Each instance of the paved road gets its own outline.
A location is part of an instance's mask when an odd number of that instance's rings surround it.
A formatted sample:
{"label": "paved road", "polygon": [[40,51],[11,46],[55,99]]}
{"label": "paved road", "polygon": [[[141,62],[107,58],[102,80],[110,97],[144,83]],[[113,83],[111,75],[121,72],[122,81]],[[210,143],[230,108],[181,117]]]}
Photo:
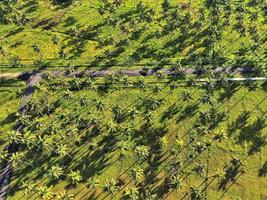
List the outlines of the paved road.
{"label": "paved road", "polygon": [[[26,82],[26,87],[24,95],[22,97],[19,108],[19,112],[23,115],[26,111],[26,107],[31,97],[34,92],[34,85],[42,80],[42,76],[38,73],[34,74],[32,74],[28,80]],[[1,170],[0,179],[0,200],[2,200],[6,199],[7,194],[9,187],[10,180],[12,175],[12,171],[13,171],[11,162],[7,161],[4,165],[3,169]],[[9,153],[9,155],[19,150],[19,145],[15,144],[10,144],[7,149]],[[19,124],[18,124],[16,125],[15,125],[14,129],[22,133],[23,133],[23,125]]]}
{"label": "paved road", "polygon": [[[160,72],[166,75],[174,75],[178,73],[187,74],[189,75],[194,74],[201,74],[205,72],[206,71],[201,70],[197,70],[192,68],[182,68],[178,71],[170,68],[165,68],[167,69],[155,70],[156,69],[143,70],[139,69],[135,70],[120,70],[121,73],[125,75],[132,76],[151,76],[156,75],[157,72]],[[104,77],[119,71],[108,69],[106,70],[88,70],[80,71],[78,70],[68,74],[63,70],[45,70],[41,73],[48,73],[54,76],[65,76],[69,77],[74,76],[78,76],[84,74],[85,74],[97,77]],[[254,71],[250,68],[228,68],[218,67],[214,69],[210,69],[210,71],[220,73],[224,73],[229,75],[233,74],[244,73],[248,74]],[[0,73],[0,78],[17,78],[25,76],[25,73],[13,72],[15,73]],[[31,73],[26,73],[29,74]]]}

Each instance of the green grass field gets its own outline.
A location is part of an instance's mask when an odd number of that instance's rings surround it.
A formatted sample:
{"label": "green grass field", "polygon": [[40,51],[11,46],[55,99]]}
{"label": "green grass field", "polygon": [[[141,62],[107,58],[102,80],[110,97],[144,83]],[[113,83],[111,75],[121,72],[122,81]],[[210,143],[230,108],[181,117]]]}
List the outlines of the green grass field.
{"label": "green grass field", "polygon": [[[161,67],[168,63],[179,63],[183,66],[193,66],[206,65],[219,66],[223,65],[232,66],[246,66],[263,68],[262,63],[266,63],[265,53],[266,47],[266,16],[265,12],[266,2],[254,3],[250,0],[241,2],[231,1],[227,4],[221,3],[216,7],[207,9],[204,1],[170,1],[164,12],[163,1],[147,0],[138,5],[138,1],[126,0],[118,7],[114,6],[110,0],[105,4],[99,0],[77,1],[72,5],[56,4],[42,0],[40,1],[21,1],[11,5],[14,10],[19,9],[16,15],[21,25],[8,24],[0,25],[0,32],[2,36],[0,42],[1,49],[0,58],[2,62],[2,71],[27,71],[33,69],[46,67],[50,68],[63,69],[70,65],[94,68],[117,66],[124,68],[141,64],[149,64],[153,63],[152,67]],[[10,13],[6,18],[15,21]],[[23,64],[18,68],[19,62]]]}
{"label": "green grass field", "polygon": [[[177,199],[188,193],[186,199],[190,197],[190,188],[194,187],[200,190],[207,199],[258,199],[267,197],[266,164],[267,153],[266,148],[266,89],[260,81],[256,90],[251,90],[254,86],[235,84],[224,86],[220,84],[206,83],[199,83],[195,86],[187,86],[185,81],[165,83],[169,80],[163,77],[159,84],[155,84],[157,77],[141,78],[129,78],[129,85],[125,85],[123,81],[108,77],[90,81],[86,79],[48,79],[37,86],[37,90],[30,104],[30,110],[27,114],[30,124],[26,126],[25,131],[30,133],[35,138],[30,140],[28,148],[25,143],[20,151],[24,153],[20,159],[24,161],[17,166],[11,182],[11,190],[8,199],[34,199],[45,198],[49,199],[63,191],[67,191],[68,195],[74,195],[76,199],[130,199],[125,196],[125,191],[132,187],[137,188],[141,199],[146,198],[146,192],[157,195],[157,199]],[[176,191],[168,187],[168,180],[176,173],[183,186]],[[149,154],[143,161],[136,152],[136,148],[143,145],[148,148]],[[52,178],[49,171],[54,165],[62,168],[62,174],[57,178]],[[72,184],[69,175],[71,171],[80,172],[81,178],[76,184]],[[132,170],[140,167],[144,173],[136,181],[131,175]],[[116,184],[113,189],[107,191],[106,182],[113,178]],[[210,103],[204,100],[209,87],[214,87],[214,92],[210,93]],[[174,170],[174,161],[180,162],[181,168]],[[233,158],[243,163],[233,167]],[[197,166],[201,169],[201,173],[196,171]],[[191,98],[186,100],[185,93]],[[29,184],[34,186],[30,191]],[[96,182],[92,187],[92,179]],[[253,189],[257,185],[258,190]],[[220,136],[219,132],[225,133]],[[61,149],[61,154],[57,151]]]}
{"label": "green grass field", "polygon": [[6,144],[5,141],[7,136],[6,132],[11,130],[14,124],[16,116],[16,112],[18,111],[19,107],[20,99],[23,92],[25,86],[24,85],[22,81],[6,80],[4,81],[0,80],[0,130],[1,134],[0,138],[1,142],[1,151]]}

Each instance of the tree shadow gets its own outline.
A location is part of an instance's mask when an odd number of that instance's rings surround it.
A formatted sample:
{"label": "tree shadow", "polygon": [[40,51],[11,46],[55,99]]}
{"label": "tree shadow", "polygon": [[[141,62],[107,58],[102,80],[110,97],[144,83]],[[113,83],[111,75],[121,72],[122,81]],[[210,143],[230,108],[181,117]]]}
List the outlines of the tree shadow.
{"label": "tree shadow", "polygon": [[265,177],[267,174],[267,161],[265,161],[265,162],[259,170],[258,172],[258,176],[263,177]]}
{"label": "tree shadow", "polygon": [[250,118],[251,114],[249,111],[247,111],[243,113],[238,116],[235,122],[232,122],[229,126],[229,133],[227,134],[231,135],[239,129],[241,129],[246,126],[247,123],[249,118]]}
{"label": "tree shadow", "polygon": [[69,16],[64,22],[64,27],[68,27],[74,25],[77,21],[73,16]]}

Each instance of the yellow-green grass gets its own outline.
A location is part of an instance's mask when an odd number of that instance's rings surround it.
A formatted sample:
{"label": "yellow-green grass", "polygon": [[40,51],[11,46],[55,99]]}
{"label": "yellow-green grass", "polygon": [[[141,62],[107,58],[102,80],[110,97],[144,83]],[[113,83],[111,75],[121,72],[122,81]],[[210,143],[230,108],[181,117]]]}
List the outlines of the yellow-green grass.
{"label": "yellow-green grass", "polygon": [[[113,178],[117,179],[122,174],[120,178],[125,183],[129,183],[126,188],[135,183],[129,176],[130,170],[126,171],[137,159],[133,150],[129,150],[125,160],[119,161],[119,150],[112,150],[104,151],[104,147],[122,136],[118,135],[101,142],[103,137],[111,137],[107,132],[106,126],[112,118],[111,107],[115,104],[120,106],[123,110],[128,111],[135,106],[139,105],[146,98],[164,99],[161,106],[153,111],[154,121],[150,128],[159,128],[166,124],[167,128],[166,136],[169,142],[168,149],[172,146],[176,137],[180,138],[184,135],[183,142],[188,143],[188,134],[192,133],[200,112],[208,111],[212,106],[199,104],[199,108],[196,113],[190,113],[183,119],[176,121],[186,107],[198,101],[204,92],[199,86],[187,88],[194,99],[188,102],[182,101],[181,96],[185,88],[183,83],[176,90],[170,90],[167,85],[162,84],[163,90],[158,93],[153,93],[151,89],[152,85],[145,90],[115,86],[113,92],[105,93],[89,89],[74,92],[72,99],[67,100],[62,93],[66,91],[64,87],[60,87],[55,91],[51,90],[52,81],[42,87],[43,92],[38,92],[34,95],[34,99],[46,99],[51,103],[60,99],[60,105],[52,114],[43,116],[38,120],[45,126],[54,123],[61,127],[67,117],[59,120],[58,116],[63,113],[72,115],[76,112],[81,117],[88,117],[90,112],[100,119],[101,135],[94,135],[88,130],[86,139],[79,145],[74,142],[75,138],[66,137],[63,141],[58,135],[65,135],[70,132],[64,128],[54,136],[48,136],[58,143],[66,144],[70,148],[68,152],[73,157],[69,163],[64,163],[59,157],[52,157],[37,153],[35,154],[29,153],[29,160],[34,164],[21,174],[19,170],[14,173],[14,177],[11,183],[13,189],[8,199],[28,198],[35,199],[40,197],[35,193],[26,196],[18,187],[25,180],[33,181],[40,185],[52,186],[52,192],[58,192],[69,187],[64,175],[59,182],[52,184],[47,172],[52,166],[57,164],[61,165],[66,173],[72,170],[79,170],[83,176],[83,182],[74,187],[70,188],[69,193],[77,194],[76,199],[87,199],[93,192],[84,187],[87,178],[94,177],[100,180],[100,187],[107,180]],[[254,199],[267,195],[266,186],[266,177],[258,177],[259,170],[267,159],[267,150],[265,146],[247,157],[248,152],[253,142],[250,137],[255,134],[266,136],[266,126],[258,130],[252,128],[254,123],[260,119],[264,120],[264,114],[267,108],[266,99],[266,92],[261,87],[255,91],[249,91],[245,86],[240,86],[232,95],[228,92],[229,97],[222,98],[225,93],[223,89],[219,89],[214,92],[213,99],[214,106],[218,112],[225,112],[225,119],[213,130],[209,130],[209,134],[204,137],[206,141],[211,140],[212,144],[210,148],[204,152],[187,167],[181,178],[186,176],[196,163],[208,165],[208,176],[214,175],[218,169],[223,170],[226,163],[229,167],[232,156],[239,158],[245,162],[245,173],[238,179],[236,184],[231,185],[231,181],[227,186],[232,185],[224,195],[223,199],[241,198],[246,199]],[[145,122],[142,116],[143,106],[137,109],[141,112],[135,120],[128,119],[119,125],[122,126],[133,122],[135,130],[140,130],[129,143],[130,149],[134,149],[135,145],[145,144],[151,147],[158,138],[154,131],[146,131],[140,126]],[[182,196],[193,186],[199,186],[203,181],[205,177],[199,177],[192,173],[188,178],[183,181],[185,187],[180,191],[170,193],[166,199],[176,199]],[[167,158],[158,168],[158,179],[155,184],[151,184],[157,193],[166,173],[164,166],[171,160],[168,156],[170,152],[162,153],[161,161]],[[207,199],[217,199],[223,194],[224,190],[218,191],[218,180],[217,178],[208,186]],[[163,113],[174,103],[182,110],[168,120],[160,121]],[[247,111],[251,113],[244,124],[237,129],[232,129],[240,115]],[[228,138],[221,142],[213,141],[215,130],[222,130],[228,134]],[[106,111],[97,111],[94,102],[94,98],[100,98],[106,105]],[[81,107],[78,100],[82,96],[88,100],[88,106]],[[187,159],[191,150],[187,148],[180,154],[183,160]],[[240,137],[247,130],[251,131],[244,141],[237,142]],[[102,192],[101,187],[96,192],[101,200],[108,194]],[[100,142],[93,150],[89,148],[91,141]],[[149,172],[152,168],[145,162],[140,165]],[[113,198],[120,199],[125,188]],[[77,135],[85,137],[85,131],[80,131]],[[106,199],[110,199],[113,195],[109,195]],[[74,118],[69,124],[74,124]],[[253,189],[256,184],[258,189]],[[149,78],[147,82],[154,80]],[[159,134],[164,133],[163,129]],[[62,84],[62,80],[58,81]],[[78,111],[74,111],[76,107]],[[133,81],[139,78],[134,78]]]}
{"label": "yellow-green grass", "polygon": [[0,138],[1,142],[1,150],[5,147],[6,143],[7,132],[12,130],[14,125],[15,118],[15,114],[18,112],[21,96],[24,91],[23,91],[25,86],[23,82],[19,81],[8,80],[6,81],[1,81],[0,86],[0,130],[1,134]]}
{"label": "yellow-green grass", "polygon": [[[162,31],[165,26],[169,23],[166,17],[162,16],[161,2],[153,0],[143,1],[145,5],[155,10],[155,21],[149,23],[141,22],[136,26],[141,32],[140,37],[132,38],[121,32],[117,26],[113,27],[107,24],[101,25],[106,22],[111,16],[101,16],[97,11],[101,1],[93,0],[89,2],[83,2],[63,8],[48,4],[44,1],[39,1],[35,11],[31,12],[28,16],[34,20],[21,27],[23,29],[13,34],[10,33],[19,28],[13,25],[0,25],[2,37],[0,43],[6,53],[5,55],[0,54],[0,59],[7,64],[9,59],[16,55],[22,59],[22,63],[32,63],[37,59],[42,59],[46,60],[53,59],[58,60],[61,46],[67,54],[67,59],[74,60],[73,65],[81,63],[91,63],[98,56],[103,56],[102,60],[96,63],[93,63],[91,67],[96,67],[113,59],[117,63],[121,63],[127,66],[132,55],[136,55],[135,62],[140,63],[160,61],[169,59],[172,62],[176,62],[193,54],[201,53],[206,48],[203,43],[204,39],[209,39],[210,35],[196,36],[210,26],[208,11],[205,11],[206,19],[204,24],[200,28],[190,27],[188,33],[182,34],[180,29],[176,29],[158,37],[154,34]],[[237,59],[235,52],[243,46],[249,46],[252,42],[251,36],[240,37],[240,34],[232,30],[235,21],[236,13],[230,17],[231,26],[221,30],[222,38],[215,43],[215,50],[219,52],[220,56],[230,59]],[[190,10],[192,14],[192,24],[200,20],[197,12],[203,5],[205,1],[193,1]],[[135,9],[137,2],[128,0],[117,10],[115,17],[127,12]],[[255,24],[262,39],[266,36],[266,24],[264,24],[264,17],[260,11],[258,20]],[[84,29],[90,36],[86,39],[81,39],[75,41],[69,30],[76,27],[78,31]],[[106,40],[115,39],[115,42],[106,44],[101,48],[99,46],[99,37]],[[131,44],[116,46],[116,42],[128,38]],[[250,28],[251,24],[248,19],[249,15],[245,14],[244,19],[246,28]],[[37,44],[40,48],[40,53],[35,52],[31,46]],[[248,7],[244,4],[247,10],[254,12],[256,8]],[[56,35],[58,38],[58,44],[54,44],[53,39]],[[180,11],[183,16],[189,9],[185,9]],[[114,52],[109,57],[105,53],[106,51]],[[190,1],[180,1],[178,5],[189,2]],[[176,1],[171,1],[172,6],[177,5]],[[82,50],[76,54],[77,48],[76,45]],[[133,25],[126,24],[131,30]],[[20,71],[27,70],[23,68],[15,70]],[[262,49],[267,45],[262,44]],[[258,55],[257,51],[252,56]],[[57,61],[53,61],[54,65],[56,65]],[[181,39],[175,42],[176,38]],[[22,5],[27,4],[24,1]],[[132,15],[136,17],[137,13]],[[27,6],[23,9],[27,10]],[[168,42],[173,41],[173,43]]]}

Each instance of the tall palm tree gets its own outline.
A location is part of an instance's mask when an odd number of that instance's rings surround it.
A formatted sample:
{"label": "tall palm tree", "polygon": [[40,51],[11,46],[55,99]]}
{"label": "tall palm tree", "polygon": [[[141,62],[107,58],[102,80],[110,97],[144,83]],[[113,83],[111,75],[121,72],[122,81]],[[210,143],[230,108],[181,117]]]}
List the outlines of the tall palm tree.
{"label": "tall palm tree", "polygon": [[8,156],[9,154],[7,150],[1,150],[0,153],[0,163],[4,161]]}
{"label": "tall palm tree", "polygon": [[148,124],[149,124],[155,119],[152,112],[151,111],[147,111],[146,113],[145,111],[144,117],[144,121]]}
{"label": "tall palm tree", "polygon": [[188,101],[193,99],[188,90],[184,90],[182,94],[182,98],[184,102],[188,102]]}
{"label": "tall palm tree", "polygon": [[11,162],[13,167],[15,168],[22,165],[26,163],[24,160],[24,154],[21,152],[14,152],[16,153],[12,153],[9,159]]}
{"label": "tall palm tree", "polygon": [[182,180],[180,179],[178,175],[174,175],[170,177],[168,181],[168,188],[172,189],[176,191],[182,190],[181,189],[183,186]]}
{"label": "tall palm tree", "polygon": [[107,129],[108,133],[116,133],[118,130],[118,124],[111,119],[107,122]]}
{"label": "tall palm tree", "polygon": [[227,136],[225,132],[221,130],[217,130],[215,133],[214,140],[218,140],[220,142],[225,139],[227,139]]}
{"label": "tall palm tree", "polygon": [[120,154],[120,158],[126,157],[125,156],[130,147],[129,146],[129,141],[121,140],[122,141],[118,142],[117,146],[119,150]]}
{"label": "tall palm tree", "polygon": [[138,81],[134,83],[134,86],[143,90],[145,90],[148,86],[145,80],[143,79],[139,79]]}
{"label": "tall palm tree", "polygon": [[49,177],[53,178],[51,179],[56,179],[56,180],[60,178],[63,174],[63,170],[62,167],[61,167],[57,165],[53,166],[52,165],[51,169],[48,170],[48,173]]}
{"label": "tall palm tree", "polygon": [[100,181],[99,180],[94,178],[94,177],[90,178],[89,178],[86,183],[87,188],[90,190],[95,190],[99,185]]}
{"label": "tall palm tree", "polygon": [[162,136],[164,137],[159,138],[159,144],[161,151],[163,151],[167,148],[168,144],[168,138],[166,136]]}
{"label": "tall palm tree", "polygon": [[202,200],[206,199],[204,194],[200,188],[195,187],[191,187],[190,190],[190,192],[191,200]]}
{"label": "tall palm tree", "polygon": [[55,194],[51,191],[51,187],[41,186],[37,188],[38,194],[40,195],[42,199],[51,199],[54,195]]}
{"label": "tall palm tree", "polygon": [[130,173],[131,177],[136,181],[134,182],[138,182],[141,181],[144,176],[144,171],[140,166],[136,166],[138,167],[134,167],[131,171]]}
{"label": "tall palm tree", "polygon": [[212,101],[212,97],[208,94],[204,94],[200,99],[200,102],[204,103],[203,104],[207,103],[211,105],[213,105]]}
{"label": "tall palm tree", "polygon": [[136,108],[133,108],[128,112],[131,119],[133,120],[138,116],[139,112]]}
{"label": "tall palm tree", "polygon": [[114,104],[113,106],[112,104],[112,110],[114,117],[115,121],[117,121],[117,122],[121,120],[122,116],[122,108],[118,105]]}
{"label": "tall palm tree", "polygon": [[56,200],[74,200],[75,199],[74,195],[70,193],[65,190],[62,191],[56,194]]}
{"label": "tall palm tree", "polygon": [[25,131],[24,134],[23,132],[22,143],[26,145],[28,149],[29,148],[30,148],[35,145],[37,141],[37,137],[32,133],[30,131]]}
{"label": "tall palm tree", "polygon": [[162,89],[163,88],[159,85],[161,84],[156,84],[152,89],[153,92],[155,93],[159,93]]}
{"label": "tall palm tree", "polygon": [[94,100],[94,101],[96,105],[97,110],[100,111],[104,111],[105,109],[105,105],[103,101],[97,98],[95,99]]}
{"label": "tall palm tree", "polygon": [[28,195],[35,190],[36,186],[36,184],[32,182],[28,181],[23,181],[21,187],[23,190],[24,188],[24,194],[27,195]]}
{"label": "tall palm tree", "polygon": [[193,169],[193,170],[197,175],[202,176],[204,174],[205,170],[204,165],[198,164],[196,164]]}
{"label": "tall palm tree", "polygon": [[67,145],[65,144],[56,144],[56,151],[60,156],[64,156],[68,155],[68,149],[69,149]]}
{"label": "tall palm tree", "polygon": [[17,144],[21,142],[22,140],[22,134],[17,131],[11,130],[13,131],[9,131],[7,134],[7,139],[9,144],[15,143]]}
{"label": "tall palm tree", "polygon": [[82,181],[82,176],[81,176],[79,171],[72,171],[72,169],[68,175],[69,181],[70,179],[71,184],[76,185],[81,181]]}
{"label": "tall palm tree", "polygon": [[125,192],[124,193],[124,199],[127,200],[139,200],[139,192],[137,187],[134,186],[132,187],[127,188]]}
{"label": "tall palm tree", "polygon": [[141,145],[142,146],[138,146],[135,148],[135,152],[138,158],[138,160],[142,162],[143,161],[147,159],[149,155],[149,150],[147,146]]}
{"label": "tall palm tree", "polygon": [[114,194],[118,191],[119,187],[118,187],[116,182],[115,179],[111,178],[113,179],[111,179],[108,181],[106,181],[103,188],[105,189],[103,190],[109,193]]}

